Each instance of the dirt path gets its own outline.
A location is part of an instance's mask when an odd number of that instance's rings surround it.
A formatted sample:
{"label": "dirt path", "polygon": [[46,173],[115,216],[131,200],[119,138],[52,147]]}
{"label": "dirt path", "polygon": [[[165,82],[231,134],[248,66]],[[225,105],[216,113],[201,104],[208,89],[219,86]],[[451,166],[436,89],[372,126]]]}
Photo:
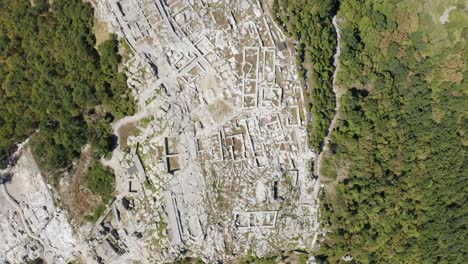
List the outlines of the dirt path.
{"label": "dirt path", "polygon": [[334,55],[334,62],[335,70],[333,76],[333,91],[335,94],[336,103],[335,106],[335,114],[333,118],[327,131],[327,135],[324,139],[324,145],[322,150],[319,154],[314,165],[314,174],[320,178],[320,170],[321,168],[323,155],[329,151],[329,138],[334,128],[335,130],[339,116],[339,110],[341,106],[340,103],[340,99],[343,93],[343,90],[339,88],[336,82],[337,74],[340,69],[339,56],[341,52],[340,45],[340,38],[341,38],[339,26],[339,20],[335,15],[332,20],[335,30],[337,34],[337,45],[336,52]]}
{"label": "dirt path", "polygon": [[449,16],[450,12],[456,9],[458,7],[454,6],[451,6],[447,8],[439,18],[439,22],[442,24],[444,24],[448,22],[449,22]]}
{"label": "dirt path", "polygon": [[5,184],[1,184],[2,186],[2,190],[3,194],[5,197],[9,202],[16,210],[19,213],[24,229],[29,237],[33,239],[38,241],[43,247],[44,251],[46,248],[46,246],[42,239],[34,235],[25,219],[24,215],[20,206],[18,202],[9,194]]}
{"label": "dirt path", "polygon": [[117,137],[121,136],[119,134],[119,128],[130,123],[132,123],[149,116],[149,114],[146,110],[146,107],[145,109],[139,112],[132,116],[127,116],[117,121],[117,122],[112,125],[113,132]]}
{"label": "dirt path", "polygon": [[[134,123],[146,117],[150,116],[150,114],[145,107],[144,109],[131,116],[127,116],[119,120],[112,125],[113,134],[117,136],[119,142],[120,142],[120,138],[121,136],[119,130],[122,127],[129,124]],[[107,160],[105,159],[101,159],[101,162],[106,166],[108,166],[115,170],[119,169],[120,165],[118,154],[119,154],[119,148],[115,148],[112,154],[111,158]]]}

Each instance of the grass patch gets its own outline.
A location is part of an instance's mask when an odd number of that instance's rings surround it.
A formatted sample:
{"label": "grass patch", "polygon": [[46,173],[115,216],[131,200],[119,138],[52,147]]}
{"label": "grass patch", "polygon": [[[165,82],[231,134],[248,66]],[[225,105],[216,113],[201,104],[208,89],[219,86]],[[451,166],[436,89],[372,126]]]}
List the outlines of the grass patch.
{"label": "grass patch", "polygon": [[336,162],[333,157],[333,155],[324,155],[322,164],[320,169],[319,176],[320,174],[323,179],[323,177],[329,180],[334,181],[337,179],[337,169]]}
{"label": "grass patch", "polygon": [[157,228],[158,236],[161,237],[159,238],[164,237],[164,232],[167,228],[167,223],[163,222],[160,222],[158,225],[158,230]]}
{"label": "grass patch", "polygon": [[137,124],[136,122],[132,122],[122,126],[118,129],[119,139],[119,145],[123,147],[123,148],[127,148],[129,147],[127,143],[128,137],[133,135],[137,135],[141,132],[140,131],[137,126]]}
{"label": "grass patch", "polygon": [[96,209],[94,211],[92,215],[87,215],[83,218],[87,221],[90,222],[96,222],[103,213],[104,213],[106,209],[106,205],[104,203],[100,203]]}
{"label": "grass patch", "polygon": [[103,165],[98,162],[94,162],[85,177],[85,186],[89,189],[94,193],[98,195],[102,198],[103,202],[107,202],[111,199],[114,189],[115,181],[115,177],[113,173],[110,169],[103,167]]}
{"label": "grass patch", "polygon": [[122,57],[123,57],[125,62],[128,61],[133,53],[132,50],[129,45],[125,39],[121,38],[120,40],[119,38],[119,47],[121,47],[120,54],[121,52]]}
{"label": "grass patch", "polygon": [[145,127],[147,127],[152,120],[153,122],[154,117],[152,116],[148,116],[150,117],[146,117],[140,120],[141,125]]}
{"label": "grass patch", "polygon": [[92,221],[96,221],[102,214],[106,209],[106,205],[112,197],[115,185],[115,177],[113,172],[109,168],[105,168],[101,163],[94,161],[91,167],[86,175],[85,174],[84,180],[85,186],[89,189],[95,194],[101,197],[101,202],[94,211],[93,216],[87,216],[85,220]]}

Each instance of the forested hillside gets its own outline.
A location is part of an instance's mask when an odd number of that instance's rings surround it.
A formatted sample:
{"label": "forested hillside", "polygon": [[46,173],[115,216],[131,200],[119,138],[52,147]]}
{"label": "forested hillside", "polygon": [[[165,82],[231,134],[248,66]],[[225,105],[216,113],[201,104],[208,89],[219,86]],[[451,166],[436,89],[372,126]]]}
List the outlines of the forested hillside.
{"label": "forested hillside", "polygon": [[333,65],[333,57],[336,44],[336,36],[332,22],[332,16],[336,13],[337,1],[329,0],[315,1],[291,0],[275,0],[273,8],[278,21],[283,27],[286,33],[293,37],[297,42],[296,46],[297,56],[297,65],[300,69],[300,76],[303,77],[309,90],[307,94],[309,98],[309,109],[312,117],[310,139],[316,151],[320,151],[329,126],[335,111],[335,99],[332,84],[332,78],[335,68]]}
{"label": "forested hillside", "polygon": [[[340,124],[332,134],[331,153],[327,153],[322,172],[327,187],[324,199],[323,224],[331,231],[322,245],[320,258],[335,263],[346,255],[352,256],[357,263],[465,263],[468,258],[467,224],[468,220],[467,195],[468,191],[467,148],[467,87],[464,81],[466,74],[466,40],[468,36],[468,18],[464,1],[379,1],[341,0],[339,14],[342,38],[341,70],[339,74],[339,82],[347,91],[343,97]],[[449,22],[442,24],[439,20],[445,9],[452,5],[458,6],[450,13]]]}
{"label": "forested hillside", "polygon": [[[338,128],[331,133],[330,152],[324,154],[324,163],[320,172],[321,180],[325,185],[322,212],[322,224],[329,232],[316,253],[318,261],[334,263],[343,261],[344,256],[352,257],[354,263],[464,263],[468,258],[467,226],[468,216],[467,195],[468,191],[467,148],[467,100],[468,90],[464,79],[467,75],[466,40],[468,36],[468,18],[464,1],[420,1],[416,0],[406,1],[387,0],[383,1],[344,0],[338,1],[280,1],[276,2],[276,13],[284,27],[298,42],[299,63],[309,72],[305,76],[311,88],[313,126],[311,139],[316,147],[321,141],[334,104],[331,92],[331,59],[335,34],[330,31],[330,20],[336,6],[341,30],[341,68],[338,74],[339,89],[343,90]],[[449,6],[456,6],[445,19],[440,18]]]}
{"label": "forested hillside", "polygon": [[34,153],[47,170],[66,166],[70,161],[78,156],[83,145],[87,142],[91,143],[97,155],[102,155],[110,151],[115,143],[109,125],[114,119],[133,113],[133,101],[128,91],[124,74],[118,72],[119,57],[117,40],[113,37],[95,48],[95,39],[92,31],[93,23],[93,11],[90,5],[79,0],[54,0],[52,6],[48,5],[46,0],[31,1],[27,0],[0,0],[0,159],[4,165],[5,159],[14,150],[14,146],[39,129],[33,138]]}

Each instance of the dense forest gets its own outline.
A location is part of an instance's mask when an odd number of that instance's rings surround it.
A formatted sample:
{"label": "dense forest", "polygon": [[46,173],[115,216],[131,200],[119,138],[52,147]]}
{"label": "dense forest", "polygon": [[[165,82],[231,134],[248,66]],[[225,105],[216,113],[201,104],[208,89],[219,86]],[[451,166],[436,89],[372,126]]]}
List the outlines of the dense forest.
{"label": "dense forest", "polygon": [[336,46],[336,36],[332,22],[332,17],[336,12],[337,2],[329,0],[316,1],[288,0],[275,0],[273,7],[278,22],[291,37],[298,42],[296,43],[297,59],[297,65],[300,69],[300,76],[304,78],[309,89],[308,93],[310,112],[312,117],[310,139],[313,146],[318,152],[322,147],[323,141],[335,112],[335,97],[333,91],[332,78],[335,68],[333,64],[333,60],[334,50]]}
{"label": "dense forest", "polygon": [[[352,258],[354,263],[464,263],[468,257],[468,215],[467,196],[468,192],[467,129],[467,91],[464,79],[466,75],[468,24],[464,1],[416,1],[403,1],[389,0],[381,1],[341,0],[337,14],[340,20],[341,38],[341,68],[338,74],[338,85],[346,92],[341,99],[339,126],[332,132],[330,153],[325,153],[320,179],[326,185],[323,198],[322,224],[329,231],[316,254],[318,261],[333,263],[342,262],[344,255]],[[314,16],[320,20],[320,15],[309,10],[305,1],[287,1],[280,15],[287,13],[286,21],[302,20],[306,16]],[[438,19],[449,6],[457,6],[450,14],[448,22],[443,23]],[[304,47],[299,46],[299,55]],[[328,57],[323,63],[329,63]]]}
{"label": "dense forest", "polygon": [[3,167],[6,159],[14,150],[17,143],[34,134],[32,140],[34,153],[40,164],[47,170],[65,167],[74,159],[78,157],[84,144],[90,143],[97,156],[105,155],[114,147],[115,141],[109,125],[114,119],[134,113],[133,100],[127,88],[125,75],[117,70],[120,59],[118,52],[118,42],[115,35],[95,48],[95,38],[92,31],[94,18],[92,6],[79,0],[53,0],[50,7],[47,0],[0,0],[0,160]]}

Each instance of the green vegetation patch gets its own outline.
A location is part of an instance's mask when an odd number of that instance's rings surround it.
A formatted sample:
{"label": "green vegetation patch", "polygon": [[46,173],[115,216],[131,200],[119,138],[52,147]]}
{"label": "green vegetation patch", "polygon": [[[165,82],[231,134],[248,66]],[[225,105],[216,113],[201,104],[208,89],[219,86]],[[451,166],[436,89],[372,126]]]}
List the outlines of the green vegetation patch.
{"label": "green vegetation patch", "polygon": [[300,69],[299,73],[306,81],[309,91],[310,100],[309,104],[312,120],[310,139],[316,151],[320,151],[328,129],[335,112],[335,96],[333,90],[333,82],[332,78],[335,68],[333,64],[333,59],[336,43],[336,34],[332,22],[332,18],[336,12],[337,2],[332,0],[315,1],[289,0],[274,0],[274,10],[278,23],[282,25],[286,32],[296,40],[297,64]]}
{"label": "green vegetation patch", "polygon": [[86,175],[84,180],[85,186],[93,192],[101,197],[103,202],[106,203],[112,198],[112,194],[114,189],[115,181],[115,177],[113,172],[109,168],[105,168],[102,164],[98,162],[94,162]]}
{"label": "green vegetation patch", "polygon": [[261,257],[253,256],[251,250],[249,250],[246,257],[238,261],[238,263],[249,264],[262,264],[285,263],[293,263],[302,264],[306,264],[309,256],[306,252],[289,251],[283,252],[276,256],[267,256]]}
{"label": "green vegetation patch", "polygon": [[[340,60],[342,67],[339,74],[339,83],[348,89],[342,98],[339,125],[331,135],[332,153],[325,156],[325,166],[321,173],[339,182],[334,182],[334,192],[327,192],[323,200],[322,221],[330,232],[321,247],[317,257],[324,262],[338,263],[343,256],[350,255],[355,263],[465,263],[467,258],[468,189],[467,180],[468,170],[466,130],[467,126],[466,110],[467,94],[464,78],[467,74],[466,67],[466,40],[468,36],[468,15],[459,11],[465,8],[464,1],[399,1],[393,0],[377,1],[342,0],[338,14],[341,19],[342,46]],[[458,7],[450,14],[448,23],[441,25],[439,18],[445,9],[453,5]],[[343,174],[341,164],[346,164],[347,170]]]}
{"label": "green vegetation patch", "polygon": [[136,122],[132,122],[121,126],[118,130],[119,138],[119,145],[123,147],[124,148],[130,148],[130,147],[127,142],[129,137],[133,135],[133,136],[137,136],[141,132],[139,128],[137,127],[138,123]]}
{"label": "green vegetation patch", "polygon": [[115,35],[103,42],[95,49],[95,38],[92,32],[94,19],[92,6],[79,0],[54,0],[50,6],[44,1],[39,1],[32,7],[29,0],[1,0],[0,5],[0,161],[5,166],[5,160],[14,150],[14,145],[37,131],[32,141],[36,158],[45,170],[52,170],[67,166],[71,161],[79,156],[82,147],[86,142],[90,143],[98,156],[108,154],[116,144],[109,125],[113,120],[134,113],[134,102],[126,83],[125,74],[117,72],[121,59],[118,53],[118,42]]}
{"label": "green vegetation patch", "polygon": [[187,257],[180,259],[173,262],[175,264],[202,264],[206,263],[200,258],[196,258]]}
{"label": "green vegetation patch", "polygon": [[112,197],[115,185],[115,176],[111,169],[104,167],[100,162],[94,161],[84,178],[84,185],[95,194],[101,197],[101,202],[96,208],[92,216],[88,216],[87,219],[90,221],[97,221],[98,219],[106,209],[106,206]]}

